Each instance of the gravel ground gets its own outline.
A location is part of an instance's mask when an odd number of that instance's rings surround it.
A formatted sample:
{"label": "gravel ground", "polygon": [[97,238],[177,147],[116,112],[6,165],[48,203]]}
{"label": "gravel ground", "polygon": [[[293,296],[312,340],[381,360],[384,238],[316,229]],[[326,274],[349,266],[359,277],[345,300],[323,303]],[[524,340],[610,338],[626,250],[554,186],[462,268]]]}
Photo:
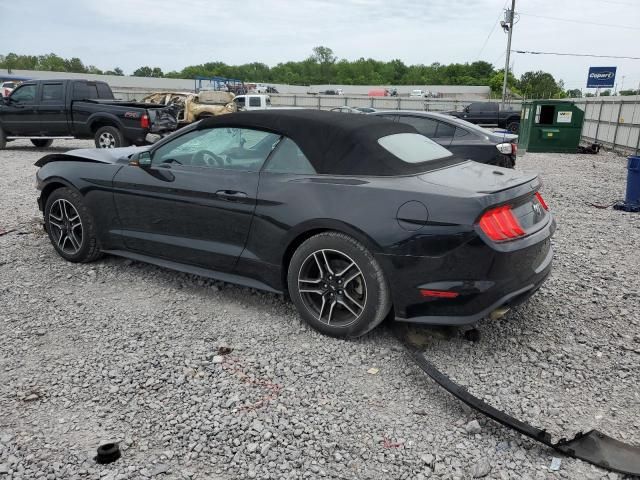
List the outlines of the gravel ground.
{"label": "gravel ground", "polygon": [[[570,478],[581,479],[622,477],[574,459],[563,458],[558,471],[549,469],[555,452],[477,415],[430,381],[408,358],[385,325],[361,340],[343,341],[323,337],[300,323],[292,306],[279,297],[112,257],[91,264],[75,265],[58,258],[39,224],[33,162],[44,153],[25,142],[14,142],[0,154],[0,229],[17,229],[0,238],[0,479],[289,479],[310,478],[365,479]],[[596,156],[527,154],[517,168],[540,171],[545,181],[543,193],[557,217],[555,273],[536,296],[502,320],[480,323],[481,341],[472,344],[461,337],[429,329],[428,357],[454,378],[496,406],[548,430],[557,438],[594,427],[632,444],[640,445],[640,345],[639,280],[640,215],[595,208],[586,203],[608,204],[624,195],[625,159],[604,153]],[[108,466],[94,463],[95,447],[110,440],[120,442],[124,457]],[[91,142],[63,142],[49,151],[92,146]]]}

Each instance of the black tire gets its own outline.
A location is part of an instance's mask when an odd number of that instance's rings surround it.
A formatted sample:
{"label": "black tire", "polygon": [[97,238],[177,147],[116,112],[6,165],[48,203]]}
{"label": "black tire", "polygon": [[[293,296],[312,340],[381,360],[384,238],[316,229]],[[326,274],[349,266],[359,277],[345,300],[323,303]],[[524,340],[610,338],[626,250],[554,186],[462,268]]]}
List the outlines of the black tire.
{"label": "black tire", "polygon": [[128,144],[124,138],[121,131],[117,127],[109,126],[103,126],[97,130],[94,137],[94,141],[97,148],[116,148],[128,146]]}
{"label": "black tire", "polygon": [[[350,236],[337,232],[326,232],[314,236],[303,242],[294,253],[289,264],[287,279],[289,294],[302,319],[313,328],[322,333],[333,337],[352,338],[364,335],[384,320],[391,308],[391,301],[389,288],[380,265],[366,247]],[[311,281],[298,282],[308,275],[321,291],[311,293],[299,285],[309,285]],[[322,268],[315,255],[321,255],[324,251],[326,256],[321,261],[326,266]],[[341,272],[351,261],[354,265],[348,270]],[[325,272],[327,262],[330,268]]]}
{"label": "black tire", "polygon": [[3,150],[6,146],[6,136],[3,129],[1,127],[0,130],[0,150]]}
{"label": "black tire", "polygon": [[93,261],[100,257],[101,253],[97,237],[94,219],[84,203],[81,195],[76,191],[69,188],[60,188],[50,194],[45,205],[44,216],[45,228],[52,244],[60,256],[69,261],[74,262],[85,263]]}
{"label": "black tire", "polygon": [[54,140],[50,139],[31,139],[31,142],[35,147],[40,148],[47,148],[51,146]]}
{"label": "black tire", "polygon": [[509,120],[508,122],[507,120],[507,125],[506,129],[510,132],[514,134],[518,133],[519,132],[519,128],[520,122],[515,120]]}
{"label": "black tire", "polygon": [[497,166],[505,168],[511,168],[511,169],[515,168],[515,160],[511,157],[507,155],[502,154],[499,158],[496,163],[496,167]]}

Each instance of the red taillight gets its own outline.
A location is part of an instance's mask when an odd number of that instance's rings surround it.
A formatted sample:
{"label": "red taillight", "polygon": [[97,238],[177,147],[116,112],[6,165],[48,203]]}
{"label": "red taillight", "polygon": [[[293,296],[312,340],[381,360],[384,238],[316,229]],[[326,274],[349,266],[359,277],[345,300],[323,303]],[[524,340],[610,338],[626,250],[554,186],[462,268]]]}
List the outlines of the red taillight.
{"label": "red taillight", "polygon": [[487,211],[482,216],[479,223],[480,227],[489,238],[495,241],[501,241],[512,240],[524,236],[525,233],[516,217],[514,216],[510,206],[506,205],[505,206],[497,207]]}
{"label": "red taillight", "polygon": [[141,117],[140,127],[145,129],[150,127],[149,115],[145,114]]}
{"label": "red taillight", "polygon": [[537,191],[535,195],[538,201],[543,208],[548,211],[549,209],[549,208],[545,201],[539,192],[538,193]]}
{"label": "red taillight", "polygon": [[512,155],[517,155],[517,151],[518,147],[516,143],[511,143],[512,149]]}
{"label": "red taillight", "polygon": [[435,290],[420,289],[420,292],[423,297],[440,298],[455,298],[459,296],[458,292]]}

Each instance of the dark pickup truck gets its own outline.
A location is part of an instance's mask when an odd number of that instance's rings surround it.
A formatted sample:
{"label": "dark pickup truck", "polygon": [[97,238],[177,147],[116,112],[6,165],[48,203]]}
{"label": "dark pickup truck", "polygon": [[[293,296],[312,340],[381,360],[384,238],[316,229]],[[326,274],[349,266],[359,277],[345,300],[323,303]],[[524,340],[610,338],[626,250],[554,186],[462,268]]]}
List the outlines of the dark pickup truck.
{"label": "dark pickup truck", "polygon": [[81,80],[39,80],[24,82],[13,91],[10,96],[0,101],[0,149],[5,148],[6,142],[17,139],[29,139],[37,147],[49,147],[54,139],[67,139],[71,138],[94,139],[97,148],[112,148],[150,143],[171,132],[177,128],[177,121],[170,109],[162,105],[119,101],[115,100],[109,85],[105,82]]}
{"label": "dark pickup truck", "polygon": [[445,113],[452,116],[463,119],[474,124],[490,126],[496,126],[507,129],[512,133],[517,133],[519,129],[520,119],[520,110],[514,110],[509,107],[503,110],[500,110],[499,104],[494,102],[477,102],[467,105],[462,112],[453,111]]}

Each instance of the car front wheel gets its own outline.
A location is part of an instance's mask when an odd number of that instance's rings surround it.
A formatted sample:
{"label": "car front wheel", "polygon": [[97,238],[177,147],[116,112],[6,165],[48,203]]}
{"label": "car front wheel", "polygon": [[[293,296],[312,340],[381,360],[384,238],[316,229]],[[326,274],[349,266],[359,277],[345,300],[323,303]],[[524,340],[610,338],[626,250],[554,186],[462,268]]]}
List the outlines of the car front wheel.
{"label": "car front wheel", "polygon": [[288,271],[288,287],[291,298],[302,318],[315,329],[330,336],[351,338],[363,335],[371,330],[385,319],[391,307],[390,293],[385,277],[379,264],[373,256],[361,243],[349,236],[338,232],[326,232],[314,236],[303,242],[293,254]]}
{"label": "car front wheel", "polygon": [[96,234],[96,230],[93,218],[83,201],[81,195],[77,192],[68,188],[60,188],[51,193],[47,200],[44,212],[45,227],[52,244],[60,256],[69,261],[83,263],[93,261],[101,255]]}

